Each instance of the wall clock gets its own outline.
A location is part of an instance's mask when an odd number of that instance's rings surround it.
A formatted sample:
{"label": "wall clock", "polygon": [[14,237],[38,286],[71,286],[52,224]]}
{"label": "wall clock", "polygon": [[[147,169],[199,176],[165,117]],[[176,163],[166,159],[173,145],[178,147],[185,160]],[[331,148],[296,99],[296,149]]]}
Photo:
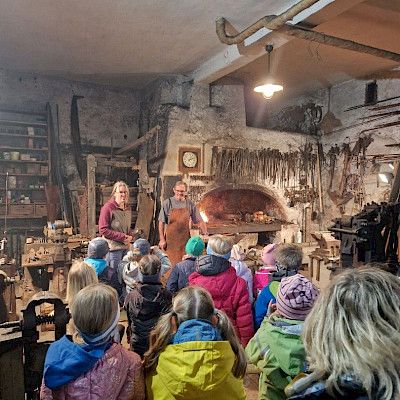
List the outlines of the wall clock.
{"label": "wall clock", "polygon": [[178,163],[180,172],[188,173],[193,172],[200,172],[201,166],[201,148],[181,147],[179,150],[179,161]]}

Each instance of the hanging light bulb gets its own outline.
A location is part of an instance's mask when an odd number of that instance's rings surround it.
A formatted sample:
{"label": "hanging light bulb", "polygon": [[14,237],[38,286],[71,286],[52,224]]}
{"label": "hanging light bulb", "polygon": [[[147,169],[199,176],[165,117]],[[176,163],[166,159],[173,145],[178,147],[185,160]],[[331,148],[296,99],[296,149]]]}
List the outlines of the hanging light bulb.
{"label": "hanging light bulb", "polygon": [[254,90],[255,92],[262,93],[263,97],[267,99],[271,99],[275,92],[281,91],[283,90],[283,86],[281,85],[269,83],[267,83],[267,84],[255,87]]}
{"label": "hanging light bulb", "polygon": [[283,86],[275,83],[273,83],[270,72],[270,55],[273,49],[273,45],[266,45],[266,50],[268,54],[268,76],[267,81],[268,82],[263,85],[258,86],[254,88],[254,91],[258,93],[262,93],[263,97],[267,99],[269,99],[273,96],[275,92],[281,91],[283,90]]}
{"label": "hanging light bulb", "polygon": [[391,173],[389,172],[385,172],[383,173],[379,173],[378,175],[380,180],[384,183],[391,183],[394,177],[395,176]]}

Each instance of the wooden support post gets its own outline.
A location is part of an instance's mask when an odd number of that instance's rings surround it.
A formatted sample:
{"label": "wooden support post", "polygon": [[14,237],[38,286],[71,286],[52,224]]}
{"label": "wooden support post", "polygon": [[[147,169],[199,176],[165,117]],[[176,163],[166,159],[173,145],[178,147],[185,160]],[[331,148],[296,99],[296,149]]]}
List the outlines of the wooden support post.
{"label": "wooden support post", "polygon": [[161,129],[160,125],[157,125],[151,129],[145,134],[141,137],[137,139],[132,143],[125,146],[121,148],[114,153],[118,155],[131,152],[143,144],[144,144],[156,133]]}
{"label": "wooden support post", "polygon": [[321,264],[321,260],[319,257],[317,260],[317,266],[316,277],[315,277],[318,282],[320,281]]}
{"label": "wooden support post", "polygon": [[92,155],[87,155],[87,177],[88,211],[88,231],[90,239],[96,237],[96,202],[95,179],[95,170],[97,165],[95,157]]}

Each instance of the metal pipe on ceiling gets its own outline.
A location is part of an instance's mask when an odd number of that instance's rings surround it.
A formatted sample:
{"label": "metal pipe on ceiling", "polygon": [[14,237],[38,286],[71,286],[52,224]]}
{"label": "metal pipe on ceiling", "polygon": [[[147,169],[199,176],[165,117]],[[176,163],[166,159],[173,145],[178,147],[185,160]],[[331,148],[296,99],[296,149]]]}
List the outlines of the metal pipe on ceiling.
{"label": "metal pipe on ceiling", "polygon": [[256,32],[264,27],[271,30],[275,30],[283,26],[288,21],[301,12],[319,1],[320,0],[302,0],[281,14],[276,16],[276,15],[265,16],[238,34],[233,36],[227,35],[225,27],[226,20],[223,16],[216,19],[216,28],[217,34],[221,42],[229,45],[242,43],[246,39]]}
{"label": "metal pipe on ceiling", "polygon": [[232,36],[227,34],[226,29],[226,24],[229,23],[224,17],[219,17],[216,21],[216,32],[221,42],[229,45],[241,43],[260,29],[265,28],[284,34],[290,35],[302,39],[312,41],[331,46],[368,54],[378,57],[391,60],[396,62],[400,62],[400,54],[385,50],[365,45],[360,43],[314,31],[297,26],[286,24],[287,22],[300,12],[317,2],[319,0],[303,0],[298,3],[283,13],[277,16],[272,15],[263,17],[255,23],[236,35]]}
{"label": "metal pipe on ceiling", "polygon": [[279,33],[291,35],[297,38],[311,41],[331,46],[368,54],[378,57],[388,59],[400,63],[400,54],[385,50],[373,47],[349,40],[340,38],[322,33],[294,26],[286,25],[277,31]]}

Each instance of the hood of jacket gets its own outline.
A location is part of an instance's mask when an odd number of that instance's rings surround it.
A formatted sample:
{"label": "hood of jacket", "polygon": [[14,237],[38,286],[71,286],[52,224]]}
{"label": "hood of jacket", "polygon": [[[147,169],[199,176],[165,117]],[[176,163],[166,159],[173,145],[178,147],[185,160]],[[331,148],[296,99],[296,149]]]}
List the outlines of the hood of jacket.
{"label": "hood of jacket", "polygon": [[231,266],[229,260],[217,256],[211,255],[204,255],[197,258],[196,263],[196,271],[200,274],[206,276],[216,275],[227,270]]}
{"label": "hood of jacket", "polygon": [[98,360],[102,358],[107,348],[109,348],[112,343],[97,347],[86,345],[81,346],[74,343],[64,336],[61,339],[51,344],[46,354],[43,377],[46,386],[52,390],[67,384],[92,369]]}
{"label": "hood of jacket", "polygon": [[107,262],[105,259],[85,258],[84,261],[87,264],[91,266],[95,269],[97,276],[100,276],[106,268],[107,266]]}
{"label": "hood of jacket", "polygon": [[208,392],[212,393],[215,388],[225,382],[232,373],[231,371],[235,358],[234,354],[228,341],[197,341],[171,345],[167,346],[160,356],[156,372],[164,387],[173,397],[189,399],[193,398],[206,398]]}
{"label": "hood of jacket", "polygon": [[231,262],[232,267],[234,267],[236,271],[237,275],[243,278],[251,274],[251,272],[247,266],[243,261],[236,260],[231,258],[229,261]]}
{"label": "hood of jacket", "polygon": [[[326,383],[323,379],[318,380],[318,374],[315,372],[302,378],[291,384],[288,392],[291,400],[312,399],[326,399],[328,394],[327,390]],[[334,392],[336,393],[338,398],[348,400],[346,399],[357,400],[368,400],[369,397],[360,380],[352,374],[344,374],[339,377],[337,383],[341,393]],[[380,398],[379,394],[373,398]]]}
{"label": "hood of jacket", "polygon": [[123,267],[123,271],[122,275],[124,283],[125,283],[127,292],[129,293],[130,291],[135,285],[138,281],[138,272],[139,274],[138,262],[134,261],[124,263]]}
{"label": "hood of jacket", "polygon": [[199,319],[191,319],[184,322],[180,324],[178,329],[174,336],[173,340],[173,344],[177,344],[181,343],[197,341],[221,341],[222,339],[219,331],[210,321]]}
{"label": "hood of jacket", "polygon": [[[301,333],[303,326],[303,321],[290,320],[273,316],[272,317],[264,319],[257,334],[261,340],[264,341],[269,350],[276,359],[281,369],[287,374],[291,376],[294,376],[305,370],[305,353],[304,346],[301,339]],[[258,335],[262,334],[262,338]]]}

